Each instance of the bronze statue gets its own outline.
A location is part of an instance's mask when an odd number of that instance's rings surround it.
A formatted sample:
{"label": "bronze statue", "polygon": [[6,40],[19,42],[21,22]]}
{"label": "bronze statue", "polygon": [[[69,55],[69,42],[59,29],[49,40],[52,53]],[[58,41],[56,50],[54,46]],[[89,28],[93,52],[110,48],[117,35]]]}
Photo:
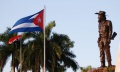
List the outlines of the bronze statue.
{"label": "bronze statue", "polygon": [[100,55],[101,67],[105,67],[105,54],[107,59],[108,65],[108,66],[112,66],[111,61],[110,45],[111,41],[112,33],[112,22],[110,20],[106,20],[106,12],[104,11],[99,11],[99,13],[94,13],[97,14],[98,14],[98,19],[99,27],[98,25],[99,31],[98,45],[100,50]]}

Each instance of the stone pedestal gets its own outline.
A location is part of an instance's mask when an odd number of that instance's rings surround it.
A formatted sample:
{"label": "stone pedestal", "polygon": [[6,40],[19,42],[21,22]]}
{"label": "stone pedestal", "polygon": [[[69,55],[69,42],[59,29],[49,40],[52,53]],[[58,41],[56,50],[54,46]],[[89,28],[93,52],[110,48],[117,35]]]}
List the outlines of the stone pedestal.
{"label": "stone pedestal", "polygon": [[112,67],[99,67],[95,69],[90,70],[87,72],[115,72],[115,66],[110,66]]}

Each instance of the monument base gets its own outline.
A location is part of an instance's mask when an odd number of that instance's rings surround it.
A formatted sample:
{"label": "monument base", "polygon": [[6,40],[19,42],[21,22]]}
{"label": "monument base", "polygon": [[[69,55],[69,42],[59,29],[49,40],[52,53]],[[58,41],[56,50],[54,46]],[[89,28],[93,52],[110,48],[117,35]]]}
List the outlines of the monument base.
{"label": "monument base", "polygon": [[114,66],[106,67],[98,67],[98,68],[87,71],[88,72],[115,72],[115,66],[113,65]]}

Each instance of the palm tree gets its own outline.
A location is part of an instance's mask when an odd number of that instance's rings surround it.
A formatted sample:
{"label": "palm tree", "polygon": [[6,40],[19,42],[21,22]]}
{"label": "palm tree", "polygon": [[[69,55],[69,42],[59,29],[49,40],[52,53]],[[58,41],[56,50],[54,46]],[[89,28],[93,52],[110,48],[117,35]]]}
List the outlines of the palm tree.
{"label": "palm tree", "polygon": [[[4,46],[1,46],[0,54],[1,56],[1,60],[0,61],[2,61],[2,64],[0,63],[2,65],[2,69],[6,63],[8,58],[12,55],[11,68],[12,66],[12,72],[15,72],[15,65],[16,67],[19,66],[14,63],[17,63],[18,65],[18,60],[16,59],[17,55],[15,58],[15,54],[14,54],[17,48],[15,46],[16,41],[14,44],[10,45],[7,44],[9,39],[17,34],[13,34],[9,35],[8,33],[10,29],[11,28],[7,28],[7,30],[2,34],[0,34],[0,41],[3,42]],[[2,57],[3,57],[3,58],[2,59]]]}
{"label": "palm tree", "polygon": [[46,56],[47,60],[46,62],[48,63],[46,63],[48,67],[47,67],[50,72],[54,72],[55,71],[59,72],[59,71],[61,72],[61,70],[65,71],[68,67],[72,67],[74,71],[78,68],[78,64],[77,63],[73,58],[75,58],[75,56],[70,50],[71,47],[72,49],[73,45],[74,42],[70,40],[68,36],[63,34],[52,33],[51,35],[51,31],[54,26],[55,26],[55,22],[54,21],[50,23],[46,28]]}
{"label": "palm tree", "polygon": [[0,45],[0,72],[2,72],[3,69],[6,63],[8,58],[9,58],[11,52],[10,51],[7,46],[3,45]]}
{"label": "palm tree", "polygon": [[61,49],[61,53],[62,51],[61,56],[60,58],[56,57],[57,61],[56,60],[57,64],[55,67],[56,67],[55,70],[55,71],[60,70],[62,70],[58,68],[63,68],[61,69],[65,70],[70,67],[71,67],[75,72],[78,67],[78,66],[77,62],[72,58],[75,58],[75,56],[70,50],[71,47],[72,49],[73,45],[74,42],[70,40],[68,36],[63,34],[61,34],[53,33],[53,37],[52,35],[51,40],[54,44],[55,42]]}
{"label": "palm tree", "polygon": [[8,37],[10,37],[6,34],[8,31],[10,29],[6,29],[8,30],[6,31],[2,34],[0,34],[0,41],[4,44],[0,46],[0,62],[1,72],[2,72],[3,68],[5,65],[7,61],[7,60],[11,54],[11,52],[7,44]]}
{"label": "palm tree", "polygon": [[[81,71],[82,72],[87,72],[91,70],[96,69],[91,66],[86,66],[88,67],[80,67]],[[95,72],[96,72],[96,71],[95,70]]]}

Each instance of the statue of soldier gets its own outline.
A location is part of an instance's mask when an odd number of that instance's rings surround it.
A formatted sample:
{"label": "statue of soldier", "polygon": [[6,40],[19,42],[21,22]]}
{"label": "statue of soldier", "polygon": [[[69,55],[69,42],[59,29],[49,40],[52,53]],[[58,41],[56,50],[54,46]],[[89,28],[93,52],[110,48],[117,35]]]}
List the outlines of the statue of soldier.
{"label": "statue of soldier", "polygon": [[98,44],[100,51],[100,55],[101,67],[105,67],[105,54],[106,54],[108,65],[108,67],[112,65],[111,62],[111,58],[110,47],[112,32],[112,22],[110,20],[106,20],[106,12],[104,11],[99,11],[99,13],[94,13],[97,14],[98,14],[98,19],[99,27],[98,25],[99,33]]}

